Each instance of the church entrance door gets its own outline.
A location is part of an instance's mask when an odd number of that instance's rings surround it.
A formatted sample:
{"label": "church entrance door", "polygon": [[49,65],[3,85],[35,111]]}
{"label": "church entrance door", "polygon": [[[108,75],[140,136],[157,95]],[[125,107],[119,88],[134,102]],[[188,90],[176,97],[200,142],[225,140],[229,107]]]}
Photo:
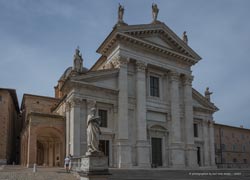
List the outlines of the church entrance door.
{"label": "church entrance door", "polygon": [[197,163],[200,167],[201,165],[201,160],[200,151],[200,147],[197,147]]}
{"label": "church entrance door", "polygon": [[162,138],[153,138],[151,139],[152,153],[152,165],[153,167],[162,166]]}

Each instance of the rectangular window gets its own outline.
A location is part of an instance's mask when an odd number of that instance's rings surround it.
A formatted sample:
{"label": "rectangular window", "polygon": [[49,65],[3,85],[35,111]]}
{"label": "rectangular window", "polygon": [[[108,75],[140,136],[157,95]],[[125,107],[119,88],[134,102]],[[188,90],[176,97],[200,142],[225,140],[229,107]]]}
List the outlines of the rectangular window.
{"label": "rectangular window", "polygon": [[221,147],[224,152],[226,149],[226,145],[224,144],[220,145],[223,147]]}
{"label": "rectangular window", "polygon": [[233,146],[232,150],[235,151],[237,150],[237,148],[236,144],[233,144]]}
{"label": "rectangular window", "polygon": [[247,163],[247,159],[243,159],[243,161],[246,165]]}
{"label": "rectangular window", "polygon": [[107,127],[107,118],[108,120],[107,114],[107,110],[103,110],[99,109],[98,113],[100,117],[101,121],[100,127]]}
{"label": "rectangular window", "polygon": [[245,139],[245,138],[244,134],[241,134],[241,139]]}
{"label": "rectangular window", "polygon": [[0,94],[0,103],[2,100],[2,96]]}
{"label": "rectangular window", "polygon": [[150,76],[150,96],[159,97],[159,78],[158,77]]}
{"label": "rectangular window", "polygon": [[194,137],[198,137],[198,124],[194,124]]}
{"label": "rectangular window", "polygon": [[245,152],[246,150],[246,148],[244,144],[242,146],[242,151]]}

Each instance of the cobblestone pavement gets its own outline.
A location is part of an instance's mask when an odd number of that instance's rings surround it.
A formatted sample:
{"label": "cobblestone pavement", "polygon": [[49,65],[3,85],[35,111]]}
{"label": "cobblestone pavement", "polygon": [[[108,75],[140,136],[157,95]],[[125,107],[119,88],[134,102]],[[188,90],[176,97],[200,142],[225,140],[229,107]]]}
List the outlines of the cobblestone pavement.
{"label": "cobblestone pavement", "polygon": [[38,167],[36,173],[33,173],[33,169],[31,168],[27,168],[19,166],[0,166],[0,180],[78,180],[78,178],[72,174],[70,173],[66,173],[64,169],[62,168],[50,168]]}

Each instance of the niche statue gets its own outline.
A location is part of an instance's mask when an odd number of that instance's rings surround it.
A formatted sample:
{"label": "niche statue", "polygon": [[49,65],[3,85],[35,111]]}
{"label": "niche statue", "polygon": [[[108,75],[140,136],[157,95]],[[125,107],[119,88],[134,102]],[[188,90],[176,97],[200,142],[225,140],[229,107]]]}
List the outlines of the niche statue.
{"label": "niche statue", "polygon": [[86,154],[92,155],[94,154],[98,154],[100,153],[99,148],[99,137],[101,133],[100,126],[101,120],[100,122],[100,117],[96,115],[96,109],[94,108],[92,108],[90,113],[87,118],[87,141],[88,149]]}

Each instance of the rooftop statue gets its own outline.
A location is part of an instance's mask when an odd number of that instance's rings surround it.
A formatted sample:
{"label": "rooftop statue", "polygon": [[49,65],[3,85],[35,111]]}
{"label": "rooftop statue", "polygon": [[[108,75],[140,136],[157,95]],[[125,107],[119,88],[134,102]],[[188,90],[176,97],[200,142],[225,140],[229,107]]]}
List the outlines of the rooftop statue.
{"label": "rooftop statue", "polygon": [[101,120],[100,122],[100,117],[96,115],[96,109],[94,108],[92,108],[89,115],[88,114],[87,121],[87,146],[88,144],[87,154],[93,155],[91,154],[96,154],[100,153],[99,148],[99,137],[101,133],[100,126]]}
{"label": "rooftop statue", "polygon": [[183,33],[183,37],[182,38],[185,43],[188,44],[188,38],[185,30]]}
{"label": "rooftop statue", "polygon": [[210,92],[209,90],[209,87],[207,87],[205,93],[205,97],[209,102],[210,100],[210,95],[214,92]]}
{"label": "rooftop statue", "polygon": [[118,23],[123,23],[124,21],[123,20],[124,10],[124,6],[122,6],[119,2],[118,13]]}
{"label": "rooftop statue", "polygon": [[158,6],[157,8],[157,4],[153,3],[152,6],[152,12],[153,22],[156,22],[157,20],[158,15],[159,11]]}
{"label": "rooftop statue", "polygon": [[82,66],[83,62],[82,55],[80,53],[79,46],[78,46],[75,51],[74,60],[74,64],[73,69],[77,72],[81,72],[82,70]]}

